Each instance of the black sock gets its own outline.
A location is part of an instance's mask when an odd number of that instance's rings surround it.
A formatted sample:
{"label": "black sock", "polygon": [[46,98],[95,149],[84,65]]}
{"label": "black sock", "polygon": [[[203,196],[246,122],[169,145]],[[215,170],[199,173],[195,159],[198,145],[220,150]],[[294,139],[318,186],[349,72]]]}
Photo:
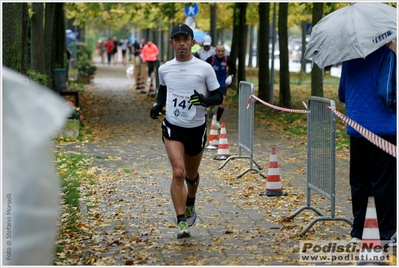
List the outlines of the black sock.
{"label": "black sock", "polygon": [[217,112],[217,121],[219,122],[221,118],[224,111],[224,108],[222,108],[218,107]]}
{"label": "black sock", "polygon": [[187,196],[186,206],[193,206],[195,203],[195,197],[193,198],[189,198],[191,197]]}
{"label": "black sock", "polygon": [[182,221],[186,222],[185,214],[181,214],[183,215],[177,215],[177,223],[181,222]]}

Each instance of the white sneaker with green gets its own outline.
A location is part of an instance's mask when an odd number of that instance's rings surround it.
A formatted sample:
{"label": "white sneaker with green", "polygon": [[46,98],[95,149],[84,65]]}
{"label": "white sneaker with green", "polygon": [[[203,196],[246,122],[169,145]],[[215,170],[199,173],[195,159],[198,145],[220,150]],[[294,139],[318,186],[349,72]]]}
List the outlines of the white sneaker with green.
{"label": "white sneaker with green", "polygon": [[185,213],[186,220],[189,227],[190,227],[195,223],[196,219],[196,215],[195,206],[186,206]]}
{"label": "white sneaker with green", "polygon": [[177,239],[179,239],[191,237],[191,235],[189,231],[188,232],[188,227],[189,227],[187,222],[183,221],[182,221],[178,223],[177,227],[178,231],[177,235]]}

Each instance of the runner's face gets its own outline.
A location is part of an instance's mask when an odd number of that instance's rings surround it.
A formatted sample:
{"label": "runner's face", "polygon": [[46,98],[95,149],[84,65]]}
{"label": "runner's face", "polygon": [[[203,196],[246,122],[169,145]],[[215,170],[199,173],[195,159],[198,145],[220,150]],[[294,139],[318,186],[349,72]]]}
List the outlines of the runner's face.
{"label": "runner's face", "polygon": [[222,58],[223,57],[225,53],[225,49],[224,46],[217,46],[216,49],[216,54],[218,58]]}
{"label": "runner's face", "polygon": [[170,40],[169,41],[170,45],[172,46],[175,52],[175,56],[177,60],[182,61],[190,60],[192,57],[191,48],[194,44],[194,40],[190,36],[182,34],[180,34],[175,36]]}

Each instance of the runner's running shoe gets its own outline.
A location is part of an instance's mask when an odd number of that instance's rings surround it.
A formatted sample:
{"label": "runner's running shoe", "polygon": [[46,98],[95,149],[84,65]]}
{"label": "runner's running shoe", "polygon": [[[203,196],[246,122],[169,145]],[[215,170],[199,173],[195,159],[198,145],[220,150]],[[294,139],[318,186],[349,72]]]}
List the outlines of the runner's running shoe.
{"label": "runner's running shoe", "polygon": [[196,215],[195,206],[186,206],[185,213],[186,220],[189,227],[190,227],[195,223],[196,219]]}
{"label": "runner's running shoe", "polygon": [[189,231],[188,230],[188,226],[187,222],[182,221],[180,222],[179,222],[177,226],[178,230],[177,239],[179,239],[191,237],[191,235]]}

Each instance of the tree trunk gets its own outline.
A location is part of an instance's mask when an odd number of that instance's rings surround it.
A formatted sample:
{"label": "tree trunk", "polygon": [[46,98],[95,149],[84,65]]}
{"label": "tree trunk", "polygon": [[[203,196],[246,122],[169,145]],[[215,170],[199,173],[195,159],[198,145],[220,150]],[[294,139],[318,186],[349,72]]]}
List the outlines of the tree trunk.
{"label": "tree trunk", "polygon": [[[169,22],[168,36],[167,34],[168,38],[167,38],[169,41],[169,34],[175,25],[174,26],[173,22],[172,22],[176,13],[176,4],[174,3],[170,3],[169,19],[170,23]],[[167,60],[170,60],[174,58],[174,54],[173,47],[168,45],[167,48]]]}
{"label": "tree trunk", "polygon": [[46,3],[45,10],[45,16],[44,39],[44,44],[43,51],[45,59],[45,72],[47,76],[47,87],[52,88],[54,84],[53,75],[53,70],[55,67],[55,63],[54,54],[52,48],[54,45],[53,27],[54,25],[55,3]]}
{"label": "tree trunk", "polygon": [[218,44],[217,27],[217,3],[211,3],[210,6],[210,35],[212,39],[213,43],[212,45],[215,46]]}
{"label": "tree trunk", "polygon": [[55,67],[58,68],[66,68],[66,37],[65,33],[66,31],[65,16],[64,7],[64,3],[57,3],[54,12],[55,12],[53,25],[54,24],[53,30],[54,32],[53,37],[54,35],[54,47],[53,52],[54,50]]}
{"label": "tree trunk", "polygon": [[[313,67],[311,73],[311,95],[314,96],[324,97],[323,88],[323,70],[319,68],[316,64],[313,64]],[[312,25],[314,26],[323,16],[323,3],[314,3],[313,5],[312,20]]]}
{"label": "tree trunk", "polygon": [[246,70],[245,61],[247,49],[247,34],[246,17],[247,3],[236,3],[237,7],[239,11],[239,34],[238,32],[239,41],[237,45],[238,49],[238,60],[239,58],[237,75],[238,77],[238,83],[241,81],[245,81],[246,79]]}
{"label": "tree trunk", "polygon": [[287,27],[288,19],[288,3],[279,3],[278,31],[279,35],[280,60],[280,90],[279,105],[285,107],[289,108],[291,105],[290,100],[290,83],[289,66],[288,43],[288,25]]}
{"label": "tree trunk", "polygon": [[[269,59],[269,48],[268,50],[269,45],[270,27],[269,19],[270,15],[270,3],[259,3],[258,12],[259,10],[259,32],[258,36],[257,57],[260,59]],[[269,61],[267,60],[259,60],[259,71],[258,78],[259,82],[258,93],[258,97],[270,103],[270,97],[269,90],[270,86]]]}
{"label": "tree trunk", "polygon": [[3,49],[3,65],[23,74],[27,76],[28,64],[28,31],[29,19],[27,3],[3,3],[3,26],[2,37],[3,41],[2,45]]}
{"label": "tree trunk", "polygon": [[28,63],[30,59],[29,58],[29,52],[28,48],[29,38],[29,29],[30,25],[29,20],[28,6],[25,2],[22,7],[22,20],[21,18],[22,24],[21,34],[22,36],[22,47],[21,47],[23,55],[22,67],[23,69],[23,74],[27,74],[28,68],[29,68]]}
{"label": "tree trunk", "polygon": [[220,30],[219,28],[218,33],[220,37],[221,42],[219,43],[224,44],[225,42],[225,29],[223,28],[221,29]]}
{"label": "tree trunk", "polygon": [[252,60],[254,40],[254,32],[255,26],[253,25],[248,25],[249,33],[249,54],[248,67],[252,68],[253,66],[253,60]]}
{"label": "tree trunk", "polygon": [[[233,20],[233,32],[231,48],[230,58],[234,64],[237,62],[238,52],[238,44],[240,40],[239,33],[239,10],[238,3],[234,3]],[[233,89],[237,89],[237,84],[236,82],[238,78],[238,77],[237,73],[230,86]]]}
{"label": "tree trunk", "polygon": [[302,45],[301,50],[301,60],[300,58],[301,64],[301,71],[304,73],[306,73],[306,60],[304,56],[306,51],[306,22],[304,21],[303,20],[301,24],[302,32],[302,36],[301,41]]}
{"label": "tree trunk", "polygon": [[44,30],[43,26],[44,20],[44,3],[32,3],[32,7],[31,26],[31,69],[36,72],[43,74],[45,73],[44,52],[43,54],[44,42]]}

